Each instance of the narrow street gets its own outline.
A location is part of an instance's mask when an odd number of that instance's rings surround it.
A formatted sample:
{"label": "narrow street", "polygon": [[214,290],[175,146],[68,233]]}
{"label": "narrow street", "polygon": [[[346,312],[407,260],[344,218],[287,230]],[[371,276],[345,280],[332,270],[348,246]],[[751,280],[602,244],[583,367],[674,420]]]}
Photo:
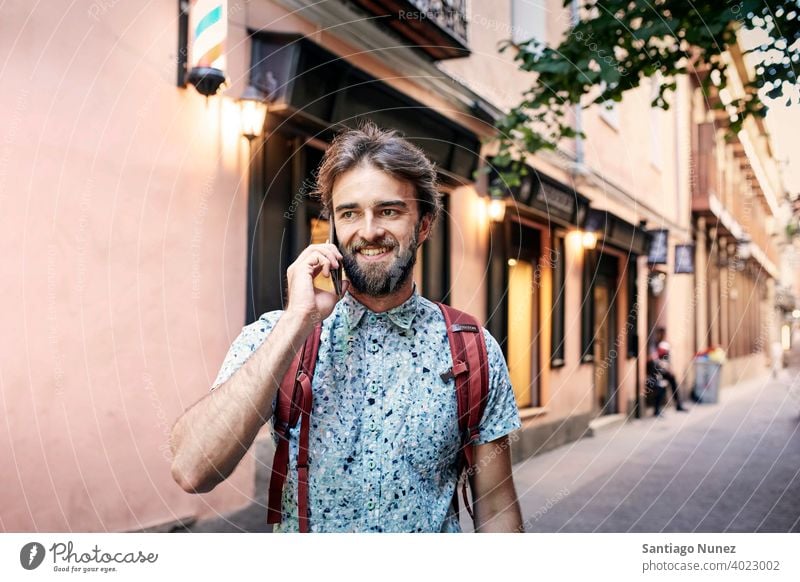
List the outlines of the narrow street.
{"label": "narrow street", "polygon": [[[584,438],[515,465],[514,476],[527,532],[800,532],[800,353],[795,352],[788,367],[774,379],[767,375],[721,390],[719,404],[690,405],[690,413],[677,413],[673,407],[667,408],[663,420],[651,416],[597,431],[593,437]],[[263,439],[259,444],[258,458],[264,465],[258,473],[256,487],[257,496],[253,503],[229,516],[206,520],[189,527],[188,531],[270,531],[264,520],[268,470],[272,449]],[[462,508],[462,528],[471,532],[469,517]]]}
{"label": "narrow street", "polygon": [[693,405],[688,413],[675,412],[674,406],[666,410],[664,419],[649,417],[600,431],[595,435],[516,464],[514,474],[527,532],[800,532],[800,362],[795,353],[790,366],[773,379],[767,375],[723,390],[717,405]]}

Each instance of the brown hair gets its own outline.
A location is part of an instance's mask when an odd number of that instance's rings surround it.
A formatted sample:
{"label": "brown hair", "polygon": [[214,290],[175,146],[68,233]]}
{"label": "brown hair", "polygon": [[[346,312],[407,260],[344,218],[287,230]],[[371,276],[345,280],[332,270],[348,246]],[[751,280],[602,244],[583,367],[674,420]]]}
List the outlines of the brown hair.
{"label": "brown hair", "polygon": [[441,196],[438,190],[435,165],[426,157],[423,151],[399,135],[396,130],[382,130],[371,121],[362,124],[356,129],[345,130],[337,135],[323,157],[318,173],[315,193],[321,200],[326,213],[330,213],[333,186],[337,177],[360,164],[368,164],[387,173],[396,179],[410,183],[415,189],[420,219],[427,214],[431,217],[431,225],[435,224],[442,207]]}

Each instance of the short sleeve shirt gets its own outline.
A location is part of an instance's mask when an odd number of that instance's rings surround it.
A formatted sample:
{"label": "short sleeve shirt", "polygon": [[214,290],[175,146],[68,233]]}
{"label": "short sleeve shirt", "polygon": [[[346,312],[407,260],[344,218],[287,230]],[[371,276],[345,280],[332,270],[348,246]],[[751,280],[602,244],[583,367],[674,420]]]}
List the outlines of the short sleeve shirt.
{"label": "short sleeve shirt", "polygon": [[[320,349],[312,383],[313,399],[309,445],[309,523],[311,532],[424,532],[461,531],[452,501],[457,487],[458,452],[460,447],[455,382],[441,377],[453,364],[443,315],[437,305],[417,294],[416,289],[406,302],[388,311],[375,314],[347,293],[323,323]],[[488,402],[479,427],[479,444],[491,442],[520,428],[520,420],[505,360],[495,339],[483,328],[490,366]],[[226,382],[262,344],[283,312],[272,310],[244,328],[230,348],[212,388]],[[300,424],[289,432],[290,461],[282,502],[283,519],[276,531],[298,532],[296,464]]]}

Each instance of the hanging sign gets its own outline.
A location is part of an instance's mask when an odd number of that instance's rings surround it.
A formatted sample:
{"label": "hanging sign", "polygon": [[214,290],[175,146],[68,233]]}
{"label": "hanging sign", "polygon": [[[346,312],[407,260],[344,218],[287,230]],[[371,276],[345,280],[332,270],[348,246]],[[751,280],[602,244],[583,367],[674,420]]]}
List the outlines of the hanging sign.
{"label": "hanging sign", "polygon": [[674,272],[677,274],[692,274],[696,271],[694,265],[695,249],[694,245],[691,244],[675,245],[675,259]]}
{"label": "hanging sign", "polygon": [[668,260],[668,230],[665,229],[647,231],[650,236],[650,242],[648,250],[648,264],[667,264]]}

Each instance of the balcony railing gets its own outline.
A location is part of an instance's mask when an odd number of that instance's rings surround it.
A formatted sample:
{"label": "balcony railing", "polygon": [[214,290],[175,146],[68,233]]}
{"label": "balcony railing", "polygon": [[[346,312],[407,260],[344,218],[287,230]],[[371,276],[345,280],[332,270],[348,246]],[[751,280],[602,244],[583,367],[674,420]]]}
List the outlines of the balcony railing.
{"label": "balcony railing", "polygon": [[467,42],[467,32],[468,26],[466,0],[350,0],[373,15],[384,17],[380,21],[435,60],[441,60],[466,56],[470,53]]}
{"label": "balcony railing", "polygon": [[703,123],[696,126],[694,144],[692,155],[692,167],[693,171],[692,182],[692,207],[695,212],[705,212],[709,210],[709,197],[720,195],[719,189],[716,156],[716,131],[713,123]]}

